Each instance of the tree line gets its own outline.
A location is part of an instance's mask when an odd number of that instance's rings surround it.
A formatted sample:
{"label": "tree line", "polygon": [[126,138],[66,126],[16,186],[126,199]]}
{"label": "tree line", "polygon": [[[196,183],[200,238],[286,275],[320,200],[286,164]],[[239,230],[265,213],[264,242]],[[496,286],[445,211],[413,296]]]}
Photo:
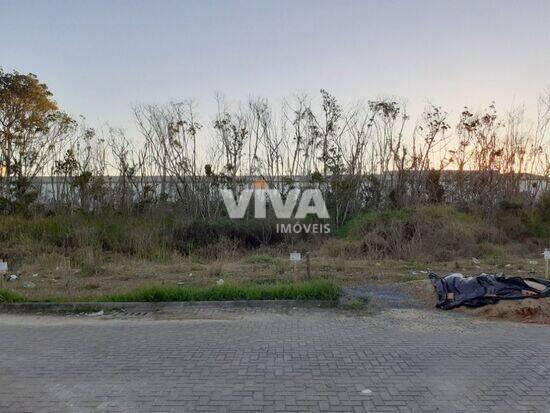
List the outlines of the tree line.
{"label": "tree line", "polygon": [[[344,108],[332,94],[322,89],[319,100],[303,95],[293,97],[276,108],[266,99],[254,98],[234,109],[220,100],[212,121],[204,121],[191,100],[162,104],[140,104],[133,107],[136,135],[130,136],[123,130],[111,128],[101,133],[86,126],[84,119],[74,119],[59,108],[46,84],[40,82],[36,75],[0,71],[0,213],[67,213],[78,210],[96,213],[107,210],[129,213],[151,213],[163,210],[177,210],[191,218],[208,219],[224,216],[225,210],[218,191],[221,186],[238,190],[249,186],[252,178],[261,178],[284,193],[296,186],[322,188],[333,224],[339,226],[361,209],[402,207],[409,205],[446,202],[465,208],[475,208],[488,215],[502,202],[515,202],[524,207],[532,205],[548,187],[543,185],[550,175],[549,127],[550,119],[550,89],[540,96],[536,121],[530,125],[520,108],[501,115],[492,104],[481,113],[462,108],[458,121],[451,123],[448,113],[441,107],[428,105],[418,119],[411,119],[402,103],[391,99],[375,99]],[[41,182],[51,179],[52,195],[47,201],[40,200],[37,176],[42,176]]]}

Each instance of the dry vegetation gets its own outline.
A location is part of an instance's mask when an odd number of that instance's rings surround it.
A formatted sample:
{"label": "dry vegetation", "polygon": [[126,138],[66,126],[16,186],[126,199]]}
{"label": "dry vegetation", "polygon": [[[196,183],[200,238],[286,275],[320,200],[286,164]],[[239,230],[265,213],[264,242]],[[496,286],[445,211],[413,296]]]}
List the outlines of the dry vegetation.
{"label": "dry vegetation", "polygon": [[[221,101],[212,121],[200,121],[196,106],[190,101],[133,107],[137,136],[115,129],[99,132],[67,116],[58,107],[46,85],[40,83],[35,75],[0,72],[0,259],[6,260],[19,279],[4,286],[31,296],[99,296],[149,284],[210,286],[221,278],[234,283],[262,284],[306,279],[305,263],[292,267],[287,258],[291,250],[311,252],[311,278],[336,280],[344,284],[396,281],[424,278],[424,269],[473,273],[503,271],[510,274],[541,273],[540,264],[530,263],[550,241],[549,154],[550,90],[540,96],[538,117],[531,126],[519,109],[500,115],[493,104],[477,114],[465,108],[453,126],[444,109],[432,105],[413,123],[404,105],[391,99],[377,99],[345,108],[330,94],[323,89],[318,103],[306,96],[295,97],[276,110],[266,99],[254,99],[235,109]],[[261,177],[285,196],[292,188],[320,188],[330,213],[331,236],[276,233],[274,216],[255,221],[250,210],[242,221],[229,220],[218,190],[224,187],[238,192],[250,186],[252,177]],[[37,176],[46,176],[38,185]],[[46,196],[43,185],[51,190]]]}
{"label": "dry vegetation", "polygon": [[[220,279],[231,284],[273,284],[279,282],[304,281],[308,279],[305,260],[295,266],[288,260],[288,253],[293,250],[311,253],[311,277],[316,280],[332,280],[341,285],[361,285],[372,282],[401,282],[424,279],[428,269],[441,273],[458,271],[467,274],[503,272],[510,275],[542,275],[543,267],[540,252],[545,242],[529,232],[530,218],[518,219],[516,226],[524,229],[511,234],[473,215],[464,213],[447,206],[424,206],[384,212],[366,212],[359,215],[332,237],[304,239],[290,237],[252,246],[246,242],[254,232],[249,226],[240,234],[239,227],[224,221],[211,226],[231,229],[217,239],[212,239],[210,231],[189,233],[188,228],[196,224],[169,219],[154,221],[121,216],[99,217],[82,215],[37,218],[5,217],[0,220],[0,238],[3,258],[9,260],[12,271],[20,276],[17,281],[4,283],[7,288],[30,297],[56,296],[60,297],[97,296],[124,291],[152,284],[175,286],[213,286]],[[24,288],[28,282],[33,282],[35,288]],[[264,232],[263,222],[257,231]]]}

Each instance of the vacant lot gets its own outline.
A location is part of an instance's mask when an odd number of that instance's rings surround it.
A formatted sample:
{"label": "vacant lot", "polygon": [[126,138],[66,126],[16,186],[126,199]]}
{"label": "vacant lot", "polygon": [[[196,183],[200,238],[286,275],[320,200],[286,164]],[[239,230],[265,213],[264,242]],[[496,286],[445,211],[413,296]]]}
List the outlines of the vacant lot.
{"label": "vacant lot", "polygon": [[[468,275],[503,272],[508,275],[541,276],[544,270],[541,252],[548,241],[530,230],[534,219],[503,214],[498,223],[490,223],[472,214],[468,214],[446,206],[428,206],[391,211],[367,212],[357,216],[330,236],[320,237],[278,237],[263,220],[240,223],[231,221],[203,222],[185,222],[172,217],[156,217],[92,216],[78,215],[30,218],[10,216],[0,218],[0,257],[11,266],[8,275],[15,274],[18,279],[4,283],[4,288],[32,299],[61,297],[65,299],[80,297],[95,297],[126,292],[148,285],[211,287],[220,282],[239,285],[263,285],[309,280],[329,280],[343,286],[359,286],[372,283],[406,282],[425,279],[428,269],[438,273],[461,272]],[[298,264],[289,261],[290,251],[302,251],[303,259]],[[310,267],[308,272],[304,253],[310,254]],[[538,221],[544,228],[546,221],[539,217]]]}

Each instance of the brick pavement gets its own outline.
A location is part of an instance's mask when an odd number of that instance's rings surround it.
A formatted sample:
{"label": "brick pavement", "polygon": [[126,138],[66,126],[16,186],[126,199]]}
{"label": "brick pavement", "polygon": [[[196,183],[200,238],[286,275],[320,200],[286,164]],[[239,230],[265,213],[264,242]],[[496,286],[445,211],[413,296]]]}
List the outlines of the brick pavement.
{"label": "brick pavement", "polygon": [[[527,411],[550,412],[550,327],[478,321],[448,313],[409,309],[388,311],[375,315],[353,315],[330,309],[298,309],[286,311],[245,310],[226,313],[209,309],[205,317],[195,310],[192,319],[169,320],[135,319],[102,319],[0,315],[0,412],[209,412],[250,411],[282,412],[307,411],[338,412],[455,412],[514,412]],[[361,393],[368,388],[371,394]]]}

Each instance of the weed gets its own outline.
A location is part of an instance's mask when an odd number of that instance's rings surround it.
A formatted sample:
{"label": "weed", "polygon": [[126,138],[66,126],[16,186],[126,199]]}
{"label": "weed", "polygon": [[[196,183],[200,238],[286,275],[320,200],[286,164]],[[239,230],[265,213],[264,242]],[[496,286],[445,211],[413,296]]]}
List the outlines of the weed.
{"label": "weed", "polygon": [[251,264],[271,264],[275,263],[276,259],[273,257],[269,255],[265,254],[256,254],[258,255],[253,255],[245,257],[243,261],[246,263]]}
{"label": "weed", "polygon": [[0,303],[10,303],[26,301],[23,297],[18,294],[5,290],[0,290]]}
{"label": "weed", "polygon": [[222,275],[223,271],[223,263],[220,261],[215,261],[208,266],[208,268],[207,272],[209,276],[214,277],[218,277]]}
{"label": "weed", "polygon": [[349,300],[346,303],[341,306],[342,308],[347,310],[356,311],[363,310],[367,308],[367,303],[364,299],[358,298],[353,298]]}
{"label": "weed", "polygon": [[535,236],[546,240],[550,240],[550,194],[546,194],[539,202],[536,208],[533,212],[527,219],[527,226],[529,233]]}

